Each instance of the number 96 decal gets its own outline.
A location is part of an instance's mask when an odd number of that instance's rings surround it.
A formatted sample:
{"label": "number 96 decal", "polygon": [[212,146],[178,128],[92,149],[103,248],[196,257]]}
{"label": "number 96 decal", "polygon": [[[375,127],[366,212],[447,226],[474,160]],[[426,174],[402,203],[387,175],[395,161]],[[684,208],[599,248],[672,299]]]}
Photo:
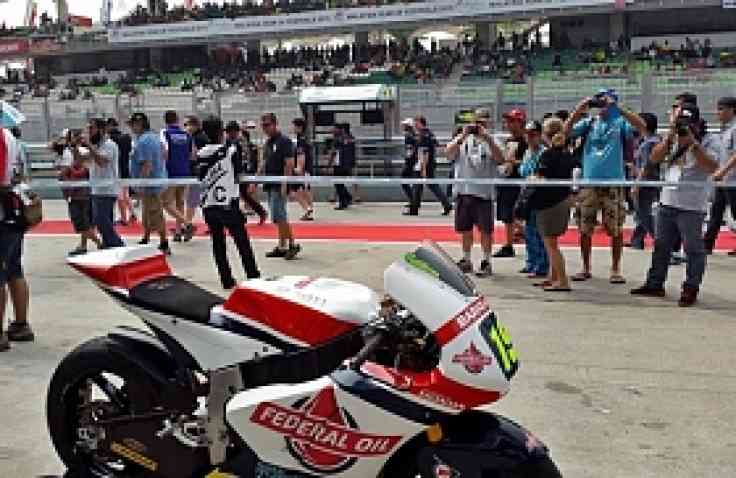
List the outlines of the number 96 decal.
{"label": "number 96 decal", "polygon": [[513,345],[509,332],[503,325],[499,323],[495,314],[491,313],[487,318],[482,321],[479,327],[484,338],[490,347],[506,379],[509,380],[514,376],[518,369],[519,365],[518,357]]}

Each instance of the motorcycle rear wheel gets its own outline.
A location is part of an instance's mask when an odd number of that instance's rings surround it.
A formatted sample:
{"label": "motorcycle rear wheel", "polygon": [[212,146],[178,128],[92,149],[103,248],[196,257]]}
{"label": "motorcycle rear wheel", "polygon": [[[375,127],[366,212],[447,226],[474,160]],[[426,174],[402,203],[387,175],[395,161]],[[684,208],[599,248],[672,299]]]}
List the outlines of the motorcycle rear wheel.
{"label": "motorcycle rear wheel", "polygon": [[[110,471],[110,476],[124,478],[143,478],[150,476],[145,469],[107,454],[83,449],[79,444],[81,429],[94,429],[94,420],[142,413],[153,410],[162,402],[160,390],[132,365],[109,351],[107,338],[101,336],[79,346],[66,356],[58,366],[50,382],[47,397],[47,422],[51,439],[59,457],[69,470],[66,476],[75,477],[95,476],[90,470]],[[101,395],[104,399],[94,400],[93,394]]]}

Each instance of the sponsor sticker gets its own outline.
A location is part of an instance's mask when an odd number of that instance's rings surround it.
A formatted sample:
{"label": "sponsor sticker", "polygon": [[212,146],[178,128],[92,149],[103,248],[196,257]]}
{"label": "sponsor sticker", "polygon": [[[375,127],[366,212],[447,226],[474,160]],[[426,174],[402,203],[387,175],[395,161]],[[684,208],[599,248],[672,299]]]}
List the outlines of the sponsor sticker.
{"label": "sponsor sticker", "polygon": [[345,409],[338,407],[333,387],[327,387],[313,397],[298,401],[291,407],[286,407],[279,404],[267,402],[259,404],[250,417],[251,422],[284,436],[290,453],[303,465],[310,470],[325,473],[337,473],[352,467],[358,458],[366,458],[382,456],[392,451],[401,440],[401,436],[378,435],[361,432],[356,421]]}
{"label": "sponsor sticker", "polygon": [[457,363],[463,365],[466,370],[467,371],[472,374],[478,374],[483,371],[486,366],[493,363],[493,359],[489,356],[485,355],[471,342],[469,347],[463,352],[454,356],[452,360],[453,363]]}
{"label": "sponsor sticker", "polygon": [[459,410],[464,410],[466,407],[460,403],[448,397],[427,389],[422,389],[418,394],[418,396],[426,400],[448,408]]}
{"label": "sponsor sticker", "polygon": [[112,442],[110,448],[112,452],[136,464],[153,472],[156,472],[158,468],[158,463],[127,447],[117,442]]}
{"label": "sponsor sticker", "polygon": [[448,343],[468,328],[479,320],[487,316],[490,312],[490,306],[483,297],[479,297],[469,304],[435,332],[435,335],[439,344],[443,345]]}

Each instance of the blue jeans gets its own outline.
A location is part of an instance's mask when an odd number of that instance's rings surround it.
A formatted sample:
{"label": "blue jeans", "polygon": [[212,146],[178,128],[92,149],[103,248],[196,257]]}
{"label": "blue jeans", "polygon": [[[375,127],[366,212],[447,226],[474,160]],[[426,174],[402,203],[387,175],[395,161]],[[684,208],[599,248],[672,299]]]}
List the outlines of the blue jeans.
{"label": "blue jeans", "polygon": [[526,268],[530,273],[534,273],[538,275],[546,275],[549,270],[549,263],[543,240],[536,226],[536,211],[531,211],[530,218],[526,221],[525,230],[526,254]]}
{"label": "blue jeans", "polygon": [[93,224],[97,227],[102,239],[103,248],[120,247],[125,245],[120,237],[115,230],[113,223],[114,208],[117,198],[104,196],[92,196],[92,210]]}
{"label": "blue jeans", "polygon": [[657,192],[648,188],[642,188],[639,193],[634,203],[635,209],[635,223],[636,225],[631,237],[631,245],[638,248],[643,248],[645,239],[648,234],[653,238],[655,237],[655,226],[652,206],[657,197]]}
{"label": "blue jeans", "polygon": [[658,211],[656,237],[651,266],[647,278],[647,286],[654,288],[663,288],[666,281],[670,260],[670,256],[676,241],[682,236],[686,257],[686,277],[682,287],[698,291],[702,282],[706,266],[706,256],[702,232],[705,214],[697,211],[688,211],[666,206],[661,206]]}

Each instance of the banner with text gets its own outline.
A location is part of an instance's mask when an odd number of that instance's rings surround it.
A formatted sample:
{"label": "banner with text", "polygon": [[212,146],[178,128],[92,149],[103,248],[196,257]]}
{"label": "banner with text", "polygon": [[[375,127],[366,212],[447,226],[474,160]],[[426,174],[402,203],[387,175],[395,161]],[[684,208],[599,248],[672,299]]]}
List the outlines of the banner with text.
{"label": "banner with text", "polygon": [[473,17],[545,10],[601,6],[613,6],[616,0],[438,0],[407,5],[403,4],[380,7],[367,7],[344,9],[335,9],[269,16],[251,16],[232,19],[223,19],[125,27],[112,27],[109,32],[109,42],[114,43],[126,43],[179,40],[186,39],[273,34],[281,34],[285,32],[304,32],[337,28],[379,25],[394,23]]}

